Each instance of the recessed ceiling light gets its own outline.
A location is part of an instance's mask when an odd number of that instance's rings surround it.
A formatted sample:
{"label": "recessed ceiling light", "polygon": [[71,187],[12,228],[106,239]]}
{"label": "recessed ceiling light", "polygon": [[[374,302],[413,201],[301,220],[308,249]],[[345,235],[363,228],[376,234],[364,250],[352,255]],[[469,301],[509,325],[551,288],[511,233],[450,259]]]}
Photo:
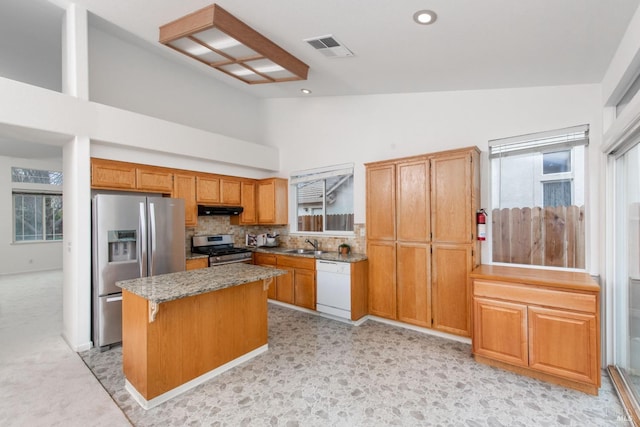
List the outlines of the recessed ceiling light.
{"label": "recessed ceiling light", "polygon": [[416,12],[413,16],[415,22],[421,25],[429,25],[434,23],[437,19],[437,14],[430,10],[421,10]]}
{"label": "recessed ceiling light", "polygon": [[311,94],[312,92],[311,90],[304,88],[300,90],[303,94]]}

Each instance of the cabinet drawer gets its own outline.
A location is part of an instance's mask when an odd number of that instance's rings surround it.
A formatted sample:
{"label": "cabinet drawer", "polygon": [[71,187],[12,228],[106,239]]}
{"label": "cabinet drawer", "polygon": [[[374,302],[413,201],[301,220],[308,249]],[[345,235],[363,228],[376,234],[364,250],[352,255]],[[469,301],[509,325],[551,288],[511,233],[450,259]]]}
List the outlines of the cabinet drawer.
{"label": "cabinet drawer", "polygon": [[277,256],[277,266],[289,267],[302,269],[315,270],[315,258],[294,257],[288,256]]}
{"label": "cabinet drawer", "polygon": [[259,265],[268,265],[275,266],[276,264],[276,256],[271,254],[259,253],[258,254],[257,252],[253,254],[254,258],[254,264]]}
{"label": "cabinet drawer", "polygon": [[559,308],[590,313],[596,313],[597,309],[597,300],[596,295],[582,293],[561,291],[511,283],[487,281],[474,279],[474,297],[480,297],[491,298],[510,301],[516,301],[520,303]]}

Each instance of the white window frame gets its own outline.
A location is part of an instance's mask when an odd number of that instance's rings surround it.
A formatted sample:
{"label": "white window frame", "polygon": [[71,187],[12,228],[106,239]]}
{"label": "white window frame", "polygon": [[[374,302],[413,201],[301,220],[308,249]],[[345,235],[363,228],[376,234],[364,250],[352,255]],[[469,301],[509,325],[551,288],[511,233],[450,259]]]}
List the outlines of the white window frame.
{"label": "white window frame", "polygon": [[[40,195],[45,196],[54,195],[62,197],[63,193],[62,180],[60,180],[60,185],[28,182],[14,182],[12,179],[11,187],[11,219],[12,223],[11,227],[12,233],[11,240],[12,244],[18,245],[39,244],[43,244],[61,243],[64,236],[64,230],[63,228],[62,238],[54,240],[16,240],[16,235],[15,224],[16,220],[15,215],[14,195],[19,193],[26,194]],[[27,167],[24,168],[18,167],[22,169],[36,169],[59,173],[61,171]]]}
{"label": "white window frame", "polygon": [[[326,236],[355,236],[355,230],[345,231],[331,230],[326,232],[326,207],[323,199],[323,231],[319,232],[311,231],[298,231],[298,216],[297,184],[303,182],[314,181],[333,177],[337,176],[350,174],[354,177],[354,163],[349,163],[319,168],[291,172],[289,181],[290,187],[289,195],[290,193],[290,218],[294,218],[290,223],[290,234]],[[355,197],[353,197],[354,209],[355,211]]]}
{"label": "white window frame", "polygon": [[[581,145],[585,147],[585,161],[589,158],[586,149],[589,144],[589,125],[579,125],[560,129],[493,140],[489,140],[489,176],[490,200],[493,196],[493,158],[498,157],[503,154],[515,153],[560,151],[564,149],[570,149]],[[488,239],[488,254],[491,260],[490,264],[568,271],[585,271],[588,267],[589,226],[588,215],[585,219],[585,268],[571,268],[547,266],[530,264],[521,264],[497,262],[493,260],[493,253],[492,238]],[[554,178],[545,181],[552,181],[569,174],[565,172],[556,174],[543,174],[542,155],[540,155],[539,168],[539,177],[538,182],[543,183],[543,178],[550,177]],[[575,153],[572,149],[571,167],[572,197],[572,204],[575,200],[575,180],[573,175],[575,170]],[[588,212],[588,199],[587,195],[588,187],[587,183],[588,175],[585,170],[584,180],[585,194],[584,202],[585,206],[585,212]],[[535,196],[537,202],[538,198],[542,207],[542,185],[539,185],[539,195]],[[489,221],[489,232],[491,237],[491,221]],[[488,205],[493,206],[493,199]]]}

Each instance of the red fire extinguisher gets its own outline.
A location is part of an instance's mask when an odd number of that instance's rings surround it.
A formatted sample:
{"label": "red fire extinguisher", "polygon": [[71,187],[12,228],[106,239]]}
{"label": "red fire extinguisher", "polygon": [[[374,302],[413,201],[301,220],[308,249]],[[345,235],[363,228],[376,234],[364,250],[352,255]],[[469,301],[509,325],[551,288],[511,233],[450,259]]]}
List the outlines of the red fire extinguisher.
{"label": "red fire extinguisher", "polygon": [[477,230],[477,240],[482,241],[486,241],[486,224],[487,214],[484,209],[479,209],[476,214]]}

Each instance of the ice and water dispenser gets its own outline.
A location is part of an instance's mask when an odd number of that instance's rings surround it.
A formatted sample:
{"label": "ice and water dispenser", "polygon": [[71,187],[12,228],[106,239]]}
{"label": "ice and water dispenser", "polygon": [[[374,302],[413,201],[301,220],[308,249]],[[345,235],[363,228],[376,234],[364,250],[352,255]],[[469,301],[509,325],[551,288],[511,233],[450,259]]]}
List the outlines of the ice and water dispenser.
{"label": "ice and water dispenser", "polygon": [[137,230],[108,230],[108,239],[109,251],[108,249],[109,262],[116,262],[133,261],[137,259]]}

